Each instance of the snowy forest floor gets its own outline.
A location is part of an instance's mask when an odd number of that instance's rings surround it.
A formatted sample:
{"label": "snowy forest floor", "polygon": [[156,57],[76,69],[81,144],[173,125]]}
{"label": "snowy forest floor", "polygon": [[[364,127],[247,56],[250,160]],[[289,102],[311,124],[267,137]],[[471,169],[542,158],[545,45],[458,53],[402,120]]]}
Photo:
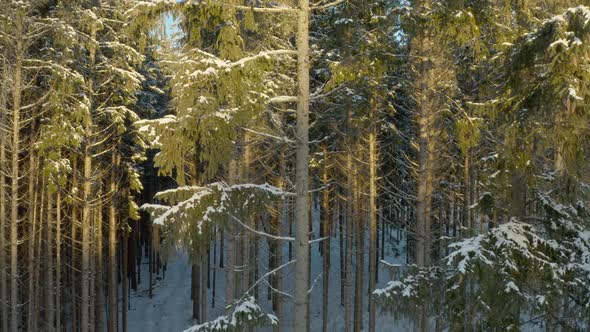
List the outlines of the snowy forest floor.
{"label": "snowy forest floor", "polygon": [[[151,300],[148,296],[148,282],[149,278],[148,263],[145,257],[141,272],[141,283],[136,291],[131,291],[128,315],[128,332],[182,331],[196,323],[191,319],[192,303],[190,296],[191,278],[191,267],[187,255],[180,251],[168,258],[167,270],[164,279],[156,279]],[[341,303],[340,252],[338,228],[331,239],[331,259],[329,299],[329,331],[341,331],[344,327],[344,307]],[[312,291],[310,295],[310,331],[320,331],[322,326],[322,270],[323,258],[318,248],[321,242],[312,243],[311,276]],[[225,302],[225,275],[221,269],[217,269],[217,277],[215,306],[212,308],[212,285],[207,291],[207,300],[209,304],[207,311],[207,320],[211,320],[223,314]],[[411,329],[410,321],[395,319],[390,313],[377,311],[377,331],[406,331]],[[406,253],[400,252],[405,246],[403,242],[398,244],[394,236],[386,235],[385,261],[403,265]],[[258,261],[261,276],[268,271],[268,242],[260,239],[260,253]],[[294,287],[293,280],[294,266],[290,265],[283,269],[284,293],[293,294]],[[259,303],[266,312],[272,313],[272,304],[267,299],[268,285],[262,281],[259,285]],[[285,299],[285,331],[291,330],[294,303],[289,299]],[[383,287],[391,278],[391,272],[381,263],[379,267],[378,287]],[[368,290],[368,241],[365,241],[365,254],[364,289]],[[365,292],[363,306],[364,318],[363,327],[368,328],[368,313],[367,292]],[[319,238],[319,214],[314,212],[313,225],[314,238]],[[284,245],[284,263],[288,258],[288,245]],[[255,331],[271,331],[271,327],[260,327]]]}

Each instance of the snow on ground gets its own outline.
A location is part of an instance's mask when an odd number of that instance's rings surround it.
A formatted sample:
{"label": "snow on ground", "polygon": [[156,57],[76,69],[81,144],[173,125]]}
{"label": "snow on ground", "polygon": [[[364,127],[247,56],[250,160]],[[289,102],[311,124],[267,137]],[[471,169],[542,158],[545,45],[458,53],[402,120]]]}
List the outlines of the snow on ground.
{"label": "snow on ground", "polygon": [[[139,332],[181,331],[195,324],[191,318],[192,304],[190,297],[190,284],[191,270],[187,255],[181,251],[169,258],[165,279],[156,280],[153,299],[148,298],[148,277],[147,259],[141,270],[142,276],[138,291],[131,293],[128,317],[128,332]],[[344,327],[344,308],[340,302],[340,250],[337,231],[331,242],[331,253],[329,323],[329,331],[341,331]],[[310,317],[311,331],[320,331],[322,326],[322,279],[318,277],[322,270],[323,259],[318,250],[319,243],[312,244],[311,284],[317,279],[311,295]],[[225,280],[224,272],[218,269],[217,276],[215,308],[211,306],[212,289],[208,289],[208,300],[207,319],[212,320],[224,312]],[[377,331],[404,331],[411,330],[411,323],[395,319],[386,313],[382,313],[378,307],[377,316]],[[268,246],[266,241],[260,240],[259,276],[261,276],[268,271]],[[293,280],[294,267],[292,264],[283,270],[284,289],[286,293],[293,294],[294,285]],[[394,252],[395,238],[392,238],[390,244],[386,248],[385,260],[392,263],[403,263],[404,254],[397,256]],[[285,331],[291,331],[294,307],[293,302],[287,299],[285,305]],[[260,305],[268,312],[272,312],[271,304],[267,300],[267,285],[261,281],[259,289]],[[379,280],[378,287],[383,287],[392,277],[382,263],[379,267]],[[319,237],[319,222],[318,207],[314,209],[313,223],[314,239]],[[365,245],[365,289],[368,289],[368,241]],[[364,320],[363,326],[366,330],[368,324],[368,306],[366,293],[363,306]],[[284,263],[288,258],[288,245],[284,245]],[[269,326],[255,329],[257,331],[273,331]],[[368,240],[368,234],[364,237]]]}

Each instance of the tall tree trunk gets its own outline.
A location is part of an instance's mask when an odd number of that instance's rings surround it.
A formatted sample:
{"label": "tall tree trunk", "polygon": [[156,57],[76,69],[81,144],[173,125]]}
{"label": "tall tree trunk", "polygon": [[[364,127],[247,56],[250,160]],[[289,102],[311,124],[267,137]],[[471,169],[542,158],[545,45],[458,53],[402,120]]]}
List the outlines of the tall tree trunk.
{"label": "tall tree trunk", "polygon": [[[235,274],[236,252],[236,247],[235,234],[233,225],[234,221],[230,219],[226,224],[225,234],[227,237],[226,241],[227,247],[227,261],[225,265],[226,273],[226,308],[233,303],[236,295],[235,292],[236,281]],[[232,158],[229,165],[228,175],[230,184],[234,184],[237,177],[237,170],[236,159]],[[224,247],[219,249],[223,251]]]}
{"label": "tall tree trunk", "polygon": [[18,257],[19,253],[18,246],[18,228],[19,178],[20,126],[21,97],[22,81],[22,64],[24,55],[23,44],[23,23],[22,17],[17,19],[15,23],[16,31],[16,49],[15,72],[13,85],[12,102],[13,109],[12,120],[11,172],[11,209],[10,218],[11,222],[10,229],[10,251],[11,255],[10,268],[10,330],[15,331],[19,330],[18,323],[18,310],[19,306],[18,289]]}
{"label": "tall tree trunk", "polygon": [[325,145],[322,149],[324,158],[324,163],[322,169],[322,179],[324,187],[322,194],[322,207],[323,235],[325,238],[323,241],[323,282],[322,305],[322,331],[327,332],[329,323],[329,298],[330,276],[330,262],[331,250],[330,246],[331,234],[330,194],[328,170],[329,161],[327,147],[326,149]]}
{"label": "tall tree trunk", "polygon": [[196,262],[192,264],[191,271],[192,269],[191,276],[191,288],[192,310],[192,318],[198,322],[198,323],[202,323],[199,316],[200,312],[199,308],[200,300],[200,277],[199,272],[200,274],[200,269],[199,265],[200,257],[195,257]]}
{"label": "tall tree trunk", "polygon": [[[0,267],[0,331],[9,331],[8,309],[10,301],[8,295],[7,282],[6,247],[7,243],[6,238],[7,221],[6,214],[7,201],[6,192],[6,151],[5,146],[7,138],[5,131],[0,129]],[[4,61],[2,76],[2,91],[0,91],[0,106],[4,111],[6,108],[6,94],[8,90],[7,85],[8,80],[7,63]],[[0,115],[0,128],[8,125],[5,123],[7,113],[3,111]]]}
{"label": "tall tree trunk", "polygon": [[[104,264],[103,257],[103,215],[102,204],[98,203],[96,208],[95,229],[96,233],[95,238],[96,265],[95,274],[95,299],[96,297],[95,306],[95,331],[104,331],[104,319],[105,315],[104,310],[104,306],[105,296],[104,298],[103,269]],[[99,187],[97,196],[102,199],[102,188]]]}
{"label": "tall tree trunk", "polygon": [[[278,325],[274,329],[275,332],[279,332],[285,330],[286,328],[284,321],[284,314],[283,296],[279,293],[274,294],[275,302],[275,313],[279,321]],[[287,200],[283,200],[277,204],[279,204],[278,212],[279,216],[276,232],[280,234],[284,227],[288,227],[289,212]],[[279,169],[279,181],[276,186],[281,189],[285,189],[285,180],[287,173],[287,164],[285,156],[286,146],[283,146],[280,151]],[[276,250],[274,258],[275,267],[283,266],[283,243],[277,240],[275,244]],[[276,289],[281,290],[283,289],[283,270],[279,270],[274,274],[275,285]]]}
{"label": "tall tree trunk", "polygon": [[354,183],[353,168],[353,161],[351,135],[352,135],[351,124],[351,112],[349,109],[347,118],[348,134],[348,138],[346,162],[347,179],[346,198],[346,217],[345,237],[346,239],[345,258],[344,269],[345,267],[344,286],[344,306],[345,332],[352,332],[353,324],[352,281],[353,283],[352,264],[353,240],[354,231],[353,233],[354,222],[353,217],[354,210],[353,206],[354,202],[353,187]]}
{"label": "tall tree trunk", "polygon": [[108,265],[108,290],[109,312],[108,316],[109,320],[108,327],[108,332],[114,332],[118,331],[118,294],[117,273],[118,269],[117,250],[117,218],[116,214],[117,194],[116,174],[119,160],[115,151],[113,151],[111,157],[111,161],[113,165],[114,169],[111,173],[111,176],[109,182],[109,195],[111,195],[108,208],[109,218]]}
{"label": "tall tree trunk", "polygon": [[61,235],[62,230],[61,225],[62,220],[61,213],[61,189],[62,188],[58,187],[56,195],[56,220],[55,225],[56,229],[55,232],[56,236],[55,240],[56,252],[56,269],[55,292],[55,300],[56,304],[55,317],[55,321],[56,331],[59,332],[63,329],[61,327],[62,323],[61,314],[62,316],[61,299],[62,299],[61,294],[62,289],[61,285],[62,281],[62,265],[61,254],[62,244],[61,240],[62,234]]}
{"label": "tall tree trunk", "polygon": [[[8,304],[12,302],[9,301],[7,290],[6,257],[6,228],[7,224],[6,219],[6,198],[5,185],[6,187],[5,172],[6,156],[4,142],[5,138],[4,133],[0,131],[0,267],[0,331],[9,331],[8,310]],[[0,119],[0,126],[4,125],[3,116]]]}
{"label": "tall tree trunk", "polygon": [[155,241],[155,234],[153,225],[150,224],[149,227],[150,231],[149,250],[148,262],[149,264],[149,278],[148,295],[151,300],[153,297],[153,290],[154,280],[153,282],[155,264],[154,263],[155,250],[153,245]]}
{"label": "tall tree trunk", "polygon": [[[242,253],[243,255],[242,268],[244,279],[243,291],[249,289],[251,284],[255,282],[254,277],[255,265],[256,263],[254,257],[256,235],[252,232],[243,231],[242,244],[243,248]],[[249,141],[250,135],[245,131],[243,142],[243,158],[241,168],[241,174],[240,179],[242,183],[248,183],[252,181],[249,172],[251,161],[251,149]],[[248,216],[247,223],[251,229],[256,229],[256,218],[252,216]],[[257,291],[253,290],[255,294]]]}
{"label": "tall tree trunk", "polygon": [[53,212],[54,207],[53,198],[53,194],[48,188],[47,193],[47,213],[46,236],[46,264],[47,262],[46,271],[46,279],[45,277],[46,284],[44,285],[45,291],[45,330],[50,331],[54,331],[55,316],[54,299],[54,287],[53,280],[54,266],[53,261],[54,257],[53,252]]}
{"label": "tall tree trunk", "polygon": [[[431,71],[432,63],[430,59],[420,59],[418,83],[419,88],[418,105],[418,129],[419,133],[418,140],[418,189],[416,215],[416,264],[422,267],[430,265],[431,259],[431,197],[433,177],[433,137],[435,132],[434,123],[435,112],[431,92],[431,87],[435,79]],[[420,306],[418,309],[418,316],[415,323],[415,330],[420,331],[430,331],[426,306]],[[421,34],[416,39],[417,55],[429,54],[432,43],[431,37],[426,34]]]}
{"label": "tall tree trunk", "polygon": [[[90,300],[90,244],[91,240],[90,235],[91,201],[92,179],[92,159],[91,142],[93,134],[92,111],[86,120],[84,132],[85,141],[84,146],[82,196],[82,215],[81,219],[82,237],[81,282],[81,324],[80,328],[81,332],[88,332],[90,325],[89,312]],[[92,110],[93,105],[92,101],[94,92],[94,70],[96,51],[96,46],[93,45],[89,47],[89,75],[87,83],[90,99],[90,109]],[[95,42],[97,33],[97,26],[92,25],[90,35],[90,40]]]}
{"label": "tall tree trunk", "polygon": [[309,0],[299,0],[297,32],[297,42],[298,64],[297,68],[298,90],[298,100],[296,130],[296,200],[295,222],[296,226],[295,247],[296,262],[295,271],[295,299],[294,332],[305,332],[308,327],[308,297],[309,277],[308,273],[309,265],[309,215],[308,210],[309,142],[309,101],[310,97],[309,58]]}
{"label": "tall tree trunk", "polygon": [[[37,162],[34,150],[29,149],[28,190],[28,214],[27,212],[29,226],[28,247],[28,267],[29,275],[28,282],[27,327],[28,331],[37,331],[37,318],[39,309],[38,296],[39,289],[36,286],[37,280],[36,276],[39,272],[38,268],[42,260],[40,256],[41,250],[41,241],[43,237],[41,232],[36,230],[37,224],[37,197],[45,192],[42,190],[36,190],[36,184],[38,183]],[[35,134],[35,112],[33,112],[30,134],[30,140],[32,141]],[[39,234],[39,247],[37,247],[37,253],[35,253],[35,241],[37,238],[37,234]],[[42,204],[38,215],[43,216]],[[39,229],[43,225],[39,222]],[[41,188],[45,188],[42,184]]]}
{"label": "tall tree trunk", "polygon": [[375,325],[376,313],[375,301],[372,298],[372,292],[376,289],[377,271],[378,262],[377,251],[378,238],[377,231],[377,144],[377,132],[375,114],[375,109],[372,109],[370,114],[371,120],[371,126],[369,136],[369,296],[368,300],[369,304],[369,332],[374,332],[376,327]]}
{"label": "tall tree trunk", "polygon": [[[218,229],[216,225],[215,227],[213,237],[213,270],[212,291],[212,297],[211,308],[215,308],[216,291],[216,287],[217,269],[218,269],[217,264],[217,235]],[[223,246],[222,249],[221,251],[223,251]],[[221,235],[223,236],[223,232]]]}
{"label": "tall tree trunk", "polygon": [[[359,178],[361,175],[359,171],[360,165],[357,164],[354,172],[354,212],[356,229],[355,248],[356,257],[355,276],[355,292],[354,315],[354,332],[360,332],[363,325],[363,315],[364,311],[362,311],[364,294],[364,257],[365,253],[364,244],[364,219],[361,206],[361,193],[362,191]],[[357,145],[357,152],[361,147]]]}
{"label": "tall tree trunk", "polygon": [[340,285],[340,301],[342,306],[344,306],[345,302],[344,298],[345,296],[346,274],[345,260],[345,248],[344,229],[344,223],[343,216],[345,216],[343,205],[343,201],[339,199],[338,204],[338,216],[337,216],[339,240],[339,249]]}
{"label": "tall tree trunk", "polygon": [[[71,214],[70,244],[71,258],[70,270],[71,288],[70,294],[71,300],[71,331],[78,331],[78,310],[79,306],[78,301],[78,291],[77,270],[78,258],[77,260],[78,244],[77,232],[78,226],[78,209],[77,202],[73,202]],[[78,159],[74,157],[72,170],[75,170],[72,180],[72,191],[78,188],[78,182],[76,174],[78,170]]]}
{"label": "tall tree trunk", "polygon": [[123,332],[127,332],[127,318],[128,296],[128,285],[129,281],[128,274],[128,244],[129,246],[127,226],[123,231],[122,238],[123,238],[122,249],[122,285],[122,321],[121,323]]}
{"label": "tall tree trunk", "polygon": [[207,320],[207,286],[206,288],[208,274],[207,269],[207,261],[206,256],[207,252],[205,250],[201,255],[200,260],[201,278],[200,283],[201,287],[200,292],[201,290],[200,299],[200,316],[201,322],[206,322]]}
{"label": "tall tree trunk", "polygon": [[[37,208],[37,201],[33,201],[32,205],[34,212],[32,217],[34,228],[38,225],[38,229],[33,233],[39,235],[35,238],[33,235],[32,240],[37,240],[37,244],[33,246],[36,252],[35,257],[36,257],[34,266],[33,285],[33,296],[34,310],[32,314],[32,323],[33,331],[38,331],[40,316],[42,306],[41,301],[41,278],[43,273],[42,266],[42,262],[44,262],[44,258],[42,255],[44,254],[43,245],[43,230],[44,226],[43,222],[43,218],[45,202],[46,190],[38,190],[39,204]],[[38,175],[35,185],[39,184],[39,178],[41,179],[40,188],[45,188],[45,179],[40,175]],[[37,224],[37,213],[39,216],[39,221]]]}

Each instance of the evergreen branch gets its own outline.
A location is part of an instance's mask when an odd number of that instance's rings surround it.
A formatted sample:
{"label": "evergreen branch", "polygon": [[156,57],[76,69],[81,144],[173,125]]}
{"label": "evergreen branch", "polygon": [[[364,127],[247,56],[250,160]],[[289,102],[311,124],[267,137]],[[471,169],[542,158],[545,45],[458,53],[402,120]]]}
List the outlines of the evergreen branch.
{"label": "evergreen branch", "polygon": [[[208,4],[218,5],[220,6],[232,8],[239,10],[250,10],[255,12],[272,13],[295,13],[299,10],[297,8],[287,7],[259,7],[239,5],[232,4],[223,2],[213,1],[204,1]],[[196,1],[191,1],[190,4],[195,4]],[[203,2],[202,1],[198,1],[197,5]]]}

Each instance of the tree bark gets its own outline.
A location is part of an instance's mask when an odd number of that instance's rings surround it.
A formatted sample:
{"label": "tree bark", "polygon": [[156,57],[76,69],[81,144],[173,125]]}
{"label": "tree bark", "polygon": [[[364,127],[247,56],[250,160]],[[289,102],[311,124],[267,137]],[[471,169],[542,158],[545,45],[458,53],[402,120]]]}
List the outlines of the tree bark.
{"label": "tree bark", "polygon": [[470,177],[470,153],[469,148],[464,157],[464,163],[463,172],[464,170],[463,179],[464,180],[463,187],[463,194],[464,200],[463,204],[462,224],[462,228],[460,233],[465,237],[469,237],[471,233],[470,207],[471,203],[470,186],[471,182]]}
{"label": "tree bark", "polygon": [[360,200],[361,191],[359,166],[357,163],[354,173],[354,209],[356,237],[355,240],[355,252],[356,256],[355,277],[354,330],[356,332],[360,332],[363,324],[363,315],[364,311],[362,310],[364,293],[364,230],[364,218],[361,212],[361,198]]}
{"label": "tree bark", "polygon": [[62,281],[62,265],[61,252],[62,241],[61,236],[62,228],[61,221],[62,223],[61,208],[61,188],[58,187],[56,195],[56,220],[55,224],[56,230],[55,232],[56,236],[55,240],[56,254],[56,269],[55,292],[56,305],[55,316],[55,323],[56,331],[59,332],[61,331],[62,320],[61,316],[62,314],[61,303],[62,299],[61,294],[62,289],[61,285]]}
{"label": "tree bark", "polygon": [[118,269],[117,250],[117,218],[116,213],[117,191],[116,174],[118,166],[118,158],[115,151],[112,151],[111,159],[114,169],[111,173],[111,176],[109,182],[109,193],[111,197],[108,208],[109,218],[109,223],[108,260],[109,264],[108,271],[108,299],[109,303],[108,307],[109,312],[108,316],[109,320],[108,327],[108,332],[116,332],[118,329],[118,294],[117,273]]}
{"label": "tree bark", "polygon": [[309,199],[308,195],[309,155],[309,105],[310,93],[309,88],[310,84],[309,71],[309,0],[299,0],[297,32],[297,43],[298,63],[297,68],[298,90],[298,99],[296,129],[296,211],[295,222],[296,226],[295,247],[296,262],[295,271],[295,299],[294,332],[305,332],[308,327],[308,297],[309,277],[308,273],[309,265],[309,216],[308,205]]}
{"label": "tree bark", "polygon": [[128,245],[129,245],[127,228],[125,228],[122,235],[123,239],[122,248],[122,281],[122,321],[121,323],[123,332],[127,332],[127,318],[128,296],[128,284],[129,280],[128,275]]}
{"label": "tree bark", "polygon": [[[84,135],[85,138],[83,162],[82,207],[82,215],[81,219],[82,237],[81,280],[81,324],[80,328],[81,332],[85,332],[89,331],[90,323],[89,312],[90,300],[90,244],[91,240],[90,235],[91,201],[92,179],[92,159],[91,142],[93,134],[92,114],[91,112],[85,124]],[[89,47],[89,75],[87,83],[87,87],[89,91],[91,110],[92,110],[92,102],[94,91],[94,79],[93,75],[96,53],[96,47],[93,45]],[[97,26],[92,25],[90,35],[90,40],[95,42],[97,33]]]}
{"label": "tree bark", "polygon": [[[6,190],[6,151],[5,147],[7,135],[1,128],[0,131],[0,268],[0,331],[9,331],[8,309],[10,301],[8,295],[7,282],[6,247],[7,243],[6,238],[7,223],[6,212],[7,203]],[[7,85],[8,77],[6,61],[4,62],[2,76],[2,91],[0,91],[0,106],[3,110],[6,109],[6,94],[8,90]],[[7,113],[3,112],[0,115],[0,128],[8,125],[5,122]]]}
{"label": "tree bark", "polygon": [[[225,265],[226,273],[226,309],[233,303],[235,296],[235,290],[236,282],[235,273],[236,251],[236,245],[234,229],[233,225],[234,221],[230,219],[226,224],[225,235],[228,237],[225,241],[227,245],[227,260]],[[234,184],[237,177],[237,170],[236,159],[232,158],[229,165],[228,175],[230,184]],[[224,247],[219,249],[223,251]]]}
{"label": "tree bark", "polygon": [[369,247],[369,296],[368,300],[369,304],[369,324],[368,328],[369,332],[375,332],[376,309],[375,302],[372,297],[372,292],[376,289],[377,271],[378,262],[377,253],[378,236],[377,233],[377,151],[377,132],[375,114],[376,110],[372,109],[370,114],[371,122],[371,126],[369,136]]}
{"label": "tree bark", "polygon": [[346,241],[345,256],[345,261],[344,266],[345,270],[344,283],[344,288],[345,332],[352,332],[353,328],[353,324],[352,281],[353,283],[352,266],[353,238],[354,233],[353,228],[354,222],[353,218],[354,210],[354,200],[353,187],[354,183],[353,168],[353,161],[351,135],[351,119],[352,115],[349,109],[347,118],[348,134],[348,138],[346,162],[347,180],[346,212],[345,219],[346,217],[345,237]]}
{"label": "tree bark", "polygon": [[[5,137],[3,132],[0,132],[0,267],[0,331],[9,331],[8,309],[8,305],[10,303],[8,296],[6,266],[6,228],[7,224],[6,219],[6,182],[4,174],[6,170],[5,166],[6,162],[6,156],[4,142]],[[3,116],[0,119],[0,126],[4,125]]]}
{"label": "tree bark", "polygon": [[325,146],[322,148],[324,159],[324,163],[322,169],[322,179],[324,188],[322,192],[322,209],[323,231],[323,237],[326,237],[323,241],[323,282],[322,305],[322,331],[327,332],[329,323],[329,297],[330,275],[330,263],[331,249],[330,247],[331,233],[330,195],[328,169],[328,152]]}
{"label": "tree bark", "polygon": [[[70,248],[71,255],[70,259],[71,261],[70,268],[71,290],[70,295],[71,299],[71,331],[77,331],[78,329],[78,286],[79,284],[77,280],[77,265],[78,237],[77,233],[78,225],[78,210],[77,203],[73,202],[71,211]],[[72,181],[72,190],[78,188],[78,178],[75,172]],[[76,157],[74,157],[72,169],[77,171],[78,167],[78,162]]]}
{"label": "tree bark", "polygon": [[52,228],[53,218],[53,192],[52,194],[48,188],[47,193],[47,215],[45,252],[46,254],[46,284],[44,285],[45,291],[45,329],[48,331],[54,331],[55,316],[54,299],[54,287],[53,280],[54,266],[53,261],[54,257],[53,252],[53,232]]}
{"label": "tree bark", "polygon": [[[105,315],[104,308],[105,297],[104,299],[103,268],[104,264],[103,255],[103,215],[102,204],[98,204],[96,208],[95,229],[96,233],[95,238],[96,264],[95,275],[95,290],[96,294],[95,309],[95,327],[96,331],[104,331],[104,319]],[[102,190],[100,187],[97,196],[102,199]]]}
{"label": "tree bark", "polygon": [[[273,297],[276,298],[275,312],[279,322],[275,329],[274,327],[275,332],[279,332],[285,330],[286,326],[284,322],[284,314],[283,295],[278,293]],[[280,234],[284,227],[288,226],[289,213],[287,200],[281,200],[279,208],[279,217],[276,233]],[[278,188],[285,189],[285,180],[287,173],[287,165],[285,155],[286,146],[282,146],[280,153],[279,178]],[[275,244],[276,250],[274,261],[276,267],[283,265],[283,243],[277,240]],[[276,289],[282,290],[283,286],[283,270],[278,270],[274,276]]]}
{"label": "tree bark", "polygon": [[12,97],[13,107],[12,122],[11,177],[11,209],[10,218],[11,222],[10,227],[10,251],[11,255],[10,266],[10,330],[15,331],[19,330],[18,323],[19,294],[18,293],[18,257],[19,253],[18,246],[18,227],[19,179],[20,126],[21,97],[22,81],[22,63],[24,54],[23,47],[23,25],[22,18],[18,18],[15,23],[16,33],[16,54],[14,82]]}

